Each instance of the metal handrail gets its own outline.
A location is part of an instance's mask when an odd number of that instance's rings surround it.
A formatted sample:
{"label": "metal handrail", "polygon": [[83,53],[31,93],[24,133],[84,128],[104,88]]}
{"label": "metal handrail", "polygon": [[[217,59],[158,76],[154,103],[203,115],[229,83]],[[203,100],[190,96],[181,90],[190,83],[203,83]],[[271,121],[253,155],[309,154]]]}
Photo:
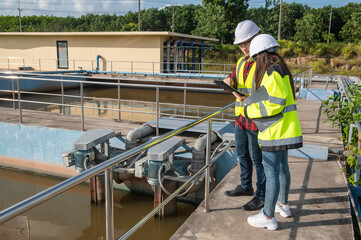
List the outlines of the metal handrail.
{"label": "metal handrail", "polygon": [[[13,57],[0,57],[0,65],[7,65],[7,69],[13,69],[9,66],[27,66],[36,68],[41,71],[46,67],[50,70],[58,70],[57,65],[58,59],[45,59],[35,58]],[[154,75],[155,71],[157,65],[157,70],[161,71],[163,64],[166,64],[168,62],[156,61],[158,62],[146,61],[107,61],[111,72],[117,69],[124,69],[128,70],[131,74],[135,74],[140,71],[136,71],[134,65],[141,64],[142,67],[138,67],[137,69],[144,70],[149,70],[150,75]],[[204,62],[200,63],[191,63],[192,65],[199,66],[203,66],[199,69],[190,70],[184,69],[177,69],[176,72],[179,73],[187,73],[191,72],[197,74],[211,73],[228,74],[232,71],[235,64],[233,63],[211,63]],[[68,59],[69,63],[69,69],[75,70],[80,67],[85,68],[87,67],[93,69],[95,64],[96,60],[82,59]],[[54,63],[54,64],[47,65],[40,63],[43,61]],[[14,63],[10,63],[10,60],[23,60],[20,62]],[[212,70],[212,66],[221,69],[219,70]],[[123,64],[117,68],[113,66],[116,65],[115,64]],[[297,68],[303,68],[309,66],[297,66]],[[209,66],[209,70],[205,69],[204,65],[205,66]],[[143,66],[145,63],[148,67]],[[8,60],[2,62],[3,59]],[[170,64],[176,64],[175,62]],[[226,70],[226,68],[229,69],[231,70]],[[26,60],[28,62],[25,64]],[[125,64],[127,66],[122,66]],[[293,68],[293,66],[290,67]]]}
{"label": "metal handrail", "polygon": [[[21,102],[50,105],[56,105],[62,107],[62,113],[64,113],[64,107],[74,107],[81,108],[81,130],[84,131],[84,109],[92,109],[116,111],[118,112],[118,119],[120,122],[120,113],[122,112],[143,113],[151,115],[156,115],[158,120],[159,115],[161,114],[165,116],[177,116],[184,117],[186,114],[185,107],[196,108],[198,106],[186,104],[186,91],[193,90],[207,92],[224,92],[223,89],[216,88],[194,87],[189,87],[185,81],[174,81],[152,80],[160,83],[169,82],[181,84],[185,86],[177,86],[161,85],[157,83],[154,85],[141,84],[143,88],[145,88],[157,90],[157,98],[159,102],[159,91],[156,89],[177,89],[185,92],[184,96],[183,103],[178,105],[180,108],[183,104],[183,114],[174,114],[146,111],[138,111],[121,109],[119,105],[124,101],[120,99],[119,88],[122,87],[139,87],[139,84],[134,83],[122,83],[121,80],[130,80],[125,78],[96,78],[97,81],[82,81],[91,77],[82,76],[57,74],[42,74],[34,73],[14,72],[9,71],[0,73],[5,74],[0,76],[0,79],[6,79],[11,80],[14,86],[14,81],[17,81],[18,88],[16,91],[13,85],[11,90],[0,90],[0,92],[13,93],[12,99],[0,98],[3,101],[13,101],[13,107],[15,110],[15,102],[18,102],[19,110],[19,122],[22,123],[22,115]],[[114,101],[118,101],[118,108],[109,108],[85,106],[83,101],[86,99],[91,99],[84,96],[81,92],[79,96],[70,96],[74,98],[80,99],[82,104],[78,105],[64,103],[64,97],[71,97],[64,94],[64,84],[71,83],[80,85],[80,90],[83,89],[84,85],[97,85],[118,87],[118,98],[111,99]],[[21,99],[21,94],[33,94],[28,91],[21,91],[19,88],[20,84],[20,80],[30,80],[43,81],[56,82],[61,84],[61,94],[51,94],[51,96],[58,96],[62,98],[61,103],[52,103],[44,101],[39,101],[25,100]],[[201,106],[207,108],[211,111],[215,108],[211,106]],[[204,82],[196,82],[201,86],[210,83]],[[217,118],[216,120],[222,120],[233,121],[229,118],[223,119],[223,115],[221,119]],[[100,81],[99,79],[104,80],[117,80],[117,82]],[[49,93],[38,93],[35,95],[49,95]],[[141,79],[132,79],[132,81],[146,81]],[[102,98],[91,97],[94,101]],[[18,94],[18,99],[15,98],[15,90]],[[194,116],[186,116],[187,117],[194,118]],[[56,77],[57,79],[49,78],[51,77]],[[72,79],[63,79],[65,78],[74,78]],[[155,104],[159,105],[160,104],[152,102]]]}
{"label": "metal handrail", "polygon": [[[210,119],[214,116],[231,107],[236,103],[234,102],[190,123],[186,124],[179,128],[171,131],[161,136],[134,148],[128,151],[117,156],[113,157],[106,161],[90,169],[64,181],[39,193],[20,202],[0,212],[0,224],[1,224],[43,203],[49,200],[75,186],[104,171],[107,172],[108,169],[119,163],[124,162],[124,161],[149,148],[183,132],[208,119]],[[109,176],[109,173],[105,174]]]}

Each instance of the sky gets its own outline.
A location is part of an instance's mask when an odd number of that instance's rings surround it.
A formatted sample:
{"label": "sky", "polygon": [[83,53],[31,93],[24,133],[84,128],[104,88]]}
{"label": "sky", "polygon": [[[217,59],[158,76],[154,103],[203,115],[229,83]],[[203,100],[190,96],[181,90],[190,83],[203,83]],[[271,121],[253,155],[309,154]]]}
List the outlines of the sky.
{"label": "sky", "polygon": [[[100,14],[110,14],[123,15],[130,11],[134,12],[138,12],[138,0],[0,0],[1,7],[0,10],[0,15],[18,16],[19,12],[18,9],[20,4],[21,14],[23,16],[36,15],[60,16],[64,17],[69,16],[78,17],[87,13]],[[141,9],[156,8],[163,8],[166,6],[175,5],[202,4],[202,0],[140,0]],[[283,2],[290,3],[296,2],[297,3],[306,4],[311,7],[316,8],[331,5],[334,7],[341,7],[350,2],[357,3],[361,3],[361,0],[283,0]],[[249,2],[250,8],[264,6],[265,2],[264,0],[250,0]]]}

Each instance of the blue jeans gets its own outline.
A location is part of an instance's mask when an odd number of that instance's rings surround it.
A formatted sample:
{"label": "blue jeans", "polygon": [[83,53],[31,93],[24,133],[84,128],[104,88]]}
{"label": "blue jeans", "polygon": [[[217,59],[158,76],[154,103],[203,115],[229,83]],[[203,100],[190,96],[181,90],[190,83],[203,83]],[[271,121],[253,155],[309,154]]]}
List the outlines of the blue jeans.
{"label": "blue jeans", "polygon": [[262,199],[265,199],[265,195],[266,179],[262,162],[262,152],[259,146],[257,136],[258,138],[258,131],[242,130],[236,124],[235,129],[235,143],[236,153],[238,160],[240,164],[241,172],[240,179],[241,177],[241,186],[246,189],[252,188],[252,178],[253,166],[255,166],[257,178],[257,184],[256,182],[257,189],[255,193],[256,196]]}
{"label": "blue jeans", "polygon": [[266,192],[264,208],[264,214],[269,217],[274,217],[275,207],[277,200],[282,204],[288,204],[288,195],[290,187],[291,178],[288,163],[288,150],[283,150],[279,151],[270,152],[262,151],[263,159],[264,169],[266,176]]}

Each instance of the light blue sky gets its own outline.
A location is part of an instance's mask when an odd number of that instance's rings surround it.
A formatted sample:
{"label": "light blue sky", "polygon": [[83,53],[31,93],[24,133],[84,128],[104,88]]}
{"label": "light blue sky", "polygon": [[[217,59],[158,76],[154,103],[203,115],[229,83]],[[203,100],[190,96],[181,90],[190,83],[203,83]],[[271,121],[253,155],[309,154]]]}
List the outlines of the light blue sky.
{"label": "light blue sky", "polygon": [[[121,15],[125,14],[129,11],[135,12],[138,11],[138,0],[0,0],[1,7],[0,10],[0,15],[8,15],[17,16],[19,12],[18,9],[19,1],[22,12],[21,11],[22,16],[29,15],[38,15],[71,16],[79,17],[80,15],[88,13],[101,14],[105,14],[105,13]],[[203,0],[141,0],[141,9],[145,9],[153,7],[160,8],[171,5],[201,4]],[[289,3],[295,2],[305,4],[316,9],[324,6],[331,5],[334,7],[340,7],[345,5],[350,2],[361,3],[361,0],[284,0],[284,2]],[[250,7],[257,7],[264,6],[265,0],[250,0],[249,3]]]}

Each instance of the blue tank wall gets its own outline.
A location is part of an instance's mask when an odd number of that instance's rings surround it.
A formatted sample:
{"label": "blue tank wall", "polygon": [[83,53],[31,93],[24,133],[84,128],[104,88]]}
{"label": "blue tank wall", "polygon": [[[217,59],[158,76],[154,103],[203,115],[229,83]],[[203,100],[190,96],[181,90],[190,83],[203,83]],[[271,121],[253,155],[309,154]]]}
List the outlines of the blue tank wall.
{"label": "blue tank wall", "polygon": [[19,159],[30,160],[63,166],[62,156],[63,152],[71,150],[73,144],[84,132],[52,128],[33,126],[26,126],[19,124],[15,124],[0,122],[0,131],[1,135],[0,142],[0,155]]}

